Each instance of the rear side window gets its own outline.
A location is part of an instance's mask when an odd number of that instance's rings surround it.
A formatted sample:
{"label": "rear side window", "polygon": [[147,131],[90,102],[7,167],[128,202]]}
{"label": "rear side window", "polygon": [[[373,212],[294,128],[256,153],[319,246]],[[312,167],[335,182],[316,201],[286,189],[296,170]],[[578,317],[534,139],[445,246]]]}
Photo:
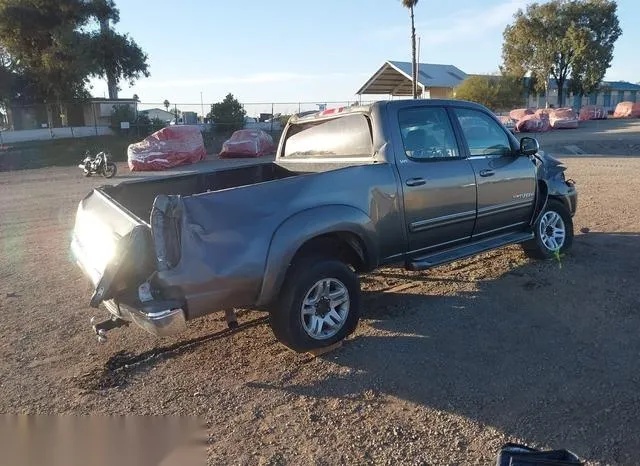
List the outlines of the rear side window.
{"label": "rear side window", "polygon": [[459,157],[453,130],[445,109],[440,107],[425,106],[400,110],[398,116],[405,153],[409,159],[418,161],[455,159]]}
{"label": "rear side window", "polygon": [[285,142],[284,153],[284,158],[319,158],[342,157],[367,157],[372,155],[372,140],[370,127],[367,117],[361,114],[355,114],[328,120],[317,121],[291,126]]}

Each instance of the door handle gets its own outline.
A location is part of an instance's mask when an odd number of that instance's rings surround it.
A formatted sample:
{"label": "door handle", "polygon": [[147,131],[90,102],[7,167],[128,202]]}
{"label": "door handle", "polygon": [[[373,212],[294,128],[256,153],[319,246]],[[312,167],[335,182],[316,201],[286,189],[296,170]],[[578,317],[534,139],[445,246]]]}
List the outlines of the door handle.
{"label": "door handle", "polygon": [[487,177],[492,176],[496,173],[492,170],[488,169],[483,169],[485,170],[481,170],[479,173],[481,177]]}
{"label": "door handle", "polygon": [[426,180],[422,178],[409,178],[411,179],[407,179],[405,183],[406,185],[411,187],[416,186],[420,186],[426,184]]}

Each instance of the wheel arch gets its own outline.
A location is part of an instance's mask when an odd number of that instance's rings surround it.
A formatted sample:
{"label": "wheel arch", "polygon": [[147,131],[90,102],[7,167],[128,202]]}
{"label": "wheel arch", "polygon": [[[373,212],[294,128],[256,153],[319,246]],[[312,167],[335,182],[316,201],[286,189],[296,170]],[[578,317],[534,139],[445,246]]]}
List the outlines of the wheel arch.
{"label": "wheel arch", "polygon": [[542,179],[537,179],[537,188],[536,201],[534,211],[532,217],[530,221],[530,226],[533,227],[536,223],[544,210],[547,204],[549,196],[549,190],[548,185],[546,181]]}
{"label": "wheel arch", "polygon": [[356,208],[344,205],[331,205],[306,210],[286,219],[274,233],[268,251],[263,278],[257,305],[263,306],[273,302],[278,295],[290,266],[295,260],[305,254],[316,253],[339,259],[349,264],[358,272],[362,272],[374,269],[378,263],[377,239],[372,220],[363,212]]}

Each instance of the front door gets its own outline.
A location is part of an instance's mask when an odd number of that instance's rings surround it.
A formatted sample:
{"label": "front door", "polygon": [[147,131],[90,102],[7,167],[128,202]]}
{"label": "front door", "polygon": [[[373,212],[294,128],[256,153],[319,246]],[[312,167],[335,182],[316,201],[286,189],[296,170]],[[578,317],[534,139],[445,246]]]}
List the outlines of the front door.
{"label": "front door", "polygon": [[393,129],[396,143],[397,165],[402,184],[406,227],[408,232],[409,252],[414,254],[449,247],[462,242],[468,241],[472,234],[476,213],[476,185],[473,169],[466,157],[460,150],[446,108],[424,105],[400,109],[398,115],[399,127]]}
{"label": "front door", "polygon": [[456,116],[466,143],[465,148],[476,175],[477,185],[477,217],[473,237],[481,237],[521,229],[527,225],[532,216],[535,202],[536,182],[535,166],[529,157],[519,155],[517,149],[513,147],[505,129],[491,116],[484,111],[464,108],[454,108],[453,111]]}

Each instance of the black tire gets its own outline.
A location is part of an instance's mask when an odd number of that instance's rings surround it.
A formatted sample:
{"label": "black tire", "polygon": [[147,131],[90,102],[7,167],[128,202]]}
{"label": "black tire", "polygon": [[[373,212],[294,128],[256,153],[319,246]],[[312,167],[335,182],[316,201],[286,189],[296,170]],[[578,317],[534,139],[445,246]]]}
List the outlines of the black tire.
{"label": "black tire", "polygon": [[[302,352],[329,346],[343,339],[355,330],[359,321],[360,301],[360,281],[356,273],[346,264],[337,259],[309,256],[297,261],[289,269],[278,300],[270,309],[270,325],[276,337],[281,343],[295,351]],[[304,299],[317,283],[324,279],[333,279],[333,283],[337,285],[344,285],[348,293],[348,311],[343,322],[335,334],[323,339],[313,338],[305,329],[303,322],[311,316],[303,317],[302,308]],[[324,327],[323,323],[320,328]]]}
{"label": "black tire", "polygon": [[554,257],[557,249],[552,249],[548,244],[548,239],[546,243],[542,236],[545,235],[543,222],[547,213],[558,214],[564,226],[564,239],[559,250],[560,254],[566,253],[572,246],[574,234],[572,218],[569,211],[563,203],[556,199],[549,199],[544,211],[538,218],[534,227],[535,238],[522,244],[523,249],[527,256],[532,258],[545,260]]}
{"label": "black tire", "polygon": [[117,172],[117,165],[112,162],[108,162],[103,172],[103,176],[106,178],[111,178],[115,176]]}

